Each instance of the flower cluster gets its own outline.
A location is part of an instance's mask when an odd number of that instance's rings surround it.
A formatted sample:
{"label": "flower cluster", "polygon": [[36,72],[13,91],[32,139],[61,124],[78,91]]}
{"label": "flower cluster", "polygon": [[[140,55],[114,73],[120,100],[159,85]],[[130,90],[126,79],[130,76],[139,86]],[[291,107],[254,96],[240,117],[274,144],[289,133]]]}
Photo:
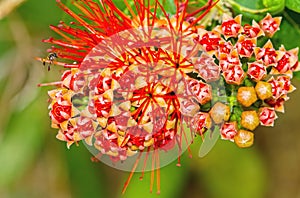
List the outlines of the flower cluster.
{"label": "flower cluster", "polygon": [[[208,4],[191,14],[187,12],[188,3],[178,4],[176,12],[173,16],[168,14],[158,0],[154,2],[153,6],[145,5],[139,1],[135,2],[135,10],[128,6],[130,16],[126,15],[115,6],[111,0],[104,0],[99,4],[89,0],[84,0],[72,2],[83,14],[76,14],[58,0],[59,6],[76,21],[68,25],[62,22],[57,26],[50,26],[54,31],[63,36],[63,40],[51,38],[43,41],[55,45],[48,51],[57,55],[59,61],[39,59],[40,60],[69,68],[64,71],[59,82],[52,83],[58,87],[48,92],[51,99],[49,115],[52,121],[52,127],[58,129],[57,138],[67,142],[68,147],[74,143],[84,140],[87,145],[94,148],[94,155],[100,160],[107,155],[114,165],[134,157],[132,173],[136,170],[138,162],[144,157],[145,162],[140,171],[159,169],[160,165],[159,152],[175,150],[180,164],[180,155],[192,142],[196,134],[201,136],[208,131],[219,134],[222,139],[233,141],[240,147],[247,147],[253,144],[253,132],[258,125],[273,126],[277,111],[283,112],[283,103],[288,100],[287,94],[294,90],[291,81],[294,71],[298,71],[298,49],[287,50],[282,46],[276,51],[269,39],[262,47],[257,44],[266,37],[272,37],[279,28],[281,18],[268,15],[258,23],[253,21],[252,25],[241,25],[242,15],[233,18],[224,13],[222,23],[209,31],[199,25],[203,17],[212,10],[217,2],[208,1]],[[147,160],[153,159],[148,169]],[[130,179],[131,175],[124,186],[125,191]]]}

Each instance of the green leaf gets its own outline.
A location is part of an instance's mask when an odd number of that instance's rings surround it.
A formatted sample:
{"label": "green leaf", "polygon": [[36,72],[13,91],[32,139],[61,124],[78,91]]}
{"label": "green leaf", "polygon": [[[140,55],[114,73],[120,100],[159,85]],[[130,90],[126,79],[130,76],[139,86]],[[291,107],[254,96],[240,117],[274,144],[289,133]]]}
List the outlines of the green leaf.
{"label": "green leaf", "polygon": [[35,33],[48,30],[49,24],[57,24],[61,18],[64,13],[61,9],[57,6],[55,1],[43,1],[41,4],[41,0],[30,0],[25,3],[20,7],[18,9],[19,12],[27,26],[29,30],[34,31],[35,31]]}
{"label": "green leaf", "polygon": [[[295,16],[291,17],[289,16],[287,12],[285,12],[284,15],[282,22],[280,26],[280,30],[276,33],[272,39],[272,41],[274,45],[274,47],[278,49],[282,43],[285,46],[286,50],[287,50],[300,46],[300,39],[299,41],[300,35],[300,31],[299,26],[294,19]],[[296,17],[300,17],[300,16],[298,13]]]}
{"label": "green leaf", "polygon": [[300,0],[286,0],[286,7],[296,12],[300,13]]}
{"label": "green leaf", "polygon": [[283,11],[285,7],[285,0],[263,0],[263,4],[267,9],[268,7],[268,12],[272,13],[270,14],[275,14],[279,13]]}
{"label": "green leaf", "polygon": [[294,77],[299,80],[300,80],[300,71],[294,73]]}
{"label": "green leaf", "polygon": [[[244,17],[246,17],[249,19],[248,22],[249,24],[253,18],[255,20],[257,21],[264,17],[266,12],[257,13],[253,13],[249,11],[255,11],[265,9],[265,7],[263,4],[262,0],[250,0],[252,1],[246,0],[235,0],[237,1],[232,0],[228,0],[236,14],[243,14],[243,20],[244,22]],[[247,10],[248,9],[250,10]]]}
{"label": "green leaf", "polygon": [[[128,10],[126,6],[126,5],[123,0],[113,0],[113,3],[122,11],[127,11],[128,13]],[[134,2],[132,1],[128,1],[129,4],[133,7],[134,7]]]}
{"label": "green leaf", "polygon": [[171,14],[175,14],[176,12],[176,8],[175,1],[173,0],[160,0],[161,4],[162,2],[163,7],[167,13]]}

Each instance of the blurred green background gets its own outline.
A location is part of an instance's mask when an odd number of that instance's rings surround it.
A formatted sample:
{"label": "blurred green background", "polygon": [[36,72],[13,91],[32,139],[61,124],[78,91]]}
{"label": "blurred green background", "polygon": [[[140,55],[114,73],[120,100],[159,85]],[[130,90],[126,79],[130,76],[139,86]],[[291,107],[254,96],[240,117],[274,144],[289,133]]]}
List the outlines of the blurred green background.
{"label": "blurred green background", "polygon": [[[0,198],[32,198],[49,197],[78,198],[121,197],[121,190],[129,173],[116,170],[101,163],[95,163],[90,160],[91,155],[83,145],[77,146],[73,145],[69,151],[64,143],[55,139],[56,130],[51,129],[47,108],[47,92],[51,87],[38,88],[37,84],[41,82],[49,82],[57,80],[62,68],[53,67],[50,72],[34,59],[35,55],[45,57],[47,46],[40,41],[54,34],[48,29],[49,24],[57,24],[65,15],[56,5],[55,0],[28,0],[7,14],[2,12],[0,7],[0,171]],[[191,160],[185,153],[182,159],[182,167],[177,167],[175,162],[161,169],[161,195],[156,195],[155,186],[153,194],[149,194],[150,174],[146,174],[143,181],[138,180],[140,174],[135,174],[124,197],[156,197],[165,198],[170,197],[213,198],[289,198],[300,197],[300,124],[300,89],[289,95],[291,99],[286,103],[286,114],[280,114],[274,128],[258,128],[255,132],[255,145],[248,149],[240,149],[230,142],[219,140],[211,152],[205,157],[201,159],[196,156],[200,146],[199,137],[191,147],[194,154]],[[283,42],[288,49],[300,46],[299,36],[300,32],[297,20],[289,21],[284,20],[280,31],[274,38],[277,47]],[[292,18],[299,19],[299,15],[286,10]],[[294,85],[300,88],[300,80],[293,80]],[[2,0],[0,6],[5,6]]]}

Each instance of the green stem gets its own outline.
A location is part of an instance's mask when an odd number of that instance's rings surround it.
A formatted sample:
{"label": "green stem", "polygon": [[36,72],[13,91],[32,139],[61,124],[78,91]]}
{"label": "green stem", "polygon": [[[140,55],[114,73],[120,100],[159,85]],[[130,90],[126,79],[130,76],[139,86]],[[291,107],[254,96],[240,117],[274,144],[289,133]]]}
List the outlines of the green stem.
{"label": "green stem", "polygon": [[232,0],[226,0],[227,2],[233,6],[235,6],[239,11],[243,12],[247,12],[252,14],[256,14],[265,13],[269,11],[269,9],[268,8],[258,9],[260,10],[252,9],[248,8],[241,5]]}

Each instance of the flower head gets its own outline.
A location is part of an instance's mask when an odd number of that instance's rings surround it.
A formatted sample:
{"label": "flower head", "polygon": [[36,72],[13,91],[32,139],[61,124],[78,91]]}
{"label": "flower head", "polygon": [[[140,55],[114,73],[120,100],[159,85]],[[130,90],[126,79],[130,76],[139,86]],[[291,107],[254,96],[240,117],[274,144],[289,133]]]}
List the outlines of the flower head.
{"label": "flower head", "polygon": [[[279,29],[280,19],[267,15],[259,24],[255,22],[251,25],[241,25],[242,16],[231,17],[225,14],[220,25],[207,30],[200,20],[219,2],[208,1],[205,6],[188,14],[188,3],[178,3],[175,14],[167,13],[160,1],[155,0],[152,5],[147,5],[140,1],[134,0],[134,9],[127,5],[128,15],[123,12],[110,0],[103,0],[97,3],[91,0],[81,0],[73,2],[80,13],[75,12],[57,0],[59,6],[75,20],[69,24],[63,22],[50,28],[60,35],[62,39],[50,38],[43,41],[53,45],[48,51],[57,54],[57,59],[50,62],[66,68],[61,77],[61,81],[52,84],[58,87],[48,93],[50,97],[49,114],[53,127],[58,129],[57,139],[67,142],[68,147],[82,140],[94,151],[94,155],[104,162],[124,170],[131,170],[131,174],[125,184],[123,192],[127,189],[132,174],[139,168],[143,175],[145,170],[155,170],[177,158],[180,166],[180,155],[192,142],[196,134],[202,136],[207,131],[221,129],[212,133],[221,133],[221,138],[234,142],[240,147],[247,147],[253,145],[253,131],[259,125],[272,126],[276,117],[275,111],[280,110],[294,88],[291,84],[291,74],[298,69],[297,49],[286,51],[282,45],[277,51],[270,40],[263,47],[259,46],[257,40],[264,35],[271,36]],[[167,162],[161,163],[159,155],[173,149],[177,155],[169,157]],[[141,169],[137,165],[144,156],[145,162]],[[43,62],[50,61],[39,58]],[[191,133],[186,132],[188,127]],[[146,163],[151,159],[152,163]],[[154,179],[152,175],[151,185]]]}

